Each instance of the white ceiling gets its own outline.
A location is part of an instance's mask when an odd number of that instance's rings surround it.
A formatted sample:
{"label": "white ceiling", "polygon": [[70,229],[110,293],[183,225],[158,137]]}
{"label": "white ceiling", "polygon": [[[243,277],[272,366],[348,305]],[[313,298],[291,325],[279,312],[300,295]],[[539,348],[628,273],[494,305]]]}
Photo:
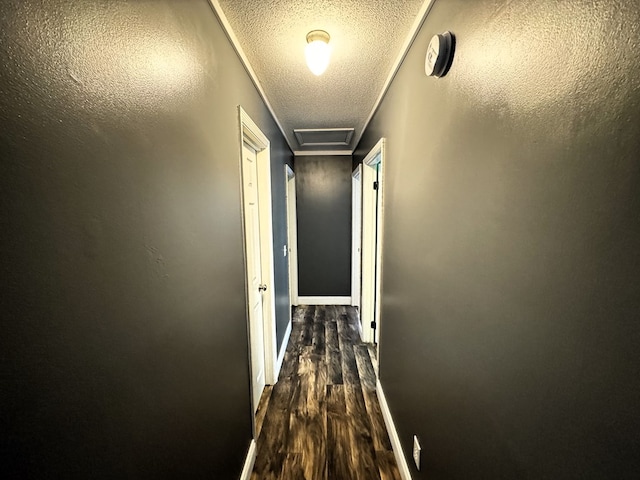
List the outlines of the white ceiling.
{"label": "white ceiling", "polygon": [[[352,153],[423,19],[433,0],[369,0],[365,1],[345,0],[210,0],[254,81],[275,117],[292,150],[297,154],[313,151],[332,151],[336,153]],[[307,32],[320,28],[330,33],[331,60],[326,72],[320,78],[313,75],[306,66],[304,55]],[[334,129],[355,128],[348,143],[340,145],[300,146],[293,129]]]}

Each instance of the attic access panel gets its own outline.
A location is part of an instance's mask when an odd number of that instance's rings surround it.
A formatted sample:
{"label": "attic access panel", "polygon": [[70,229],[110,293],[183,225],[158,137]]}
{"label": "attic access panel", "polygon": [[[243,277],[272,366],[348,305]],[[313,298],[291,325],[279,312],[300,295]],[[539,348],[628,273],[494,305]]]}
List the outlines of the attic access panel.
{"label": "attic access panel", "polygon": [[347,146],[349,145],[354,133],[354,128],[328,128],[324,129],[294,129],[294,133],[300,146]]}

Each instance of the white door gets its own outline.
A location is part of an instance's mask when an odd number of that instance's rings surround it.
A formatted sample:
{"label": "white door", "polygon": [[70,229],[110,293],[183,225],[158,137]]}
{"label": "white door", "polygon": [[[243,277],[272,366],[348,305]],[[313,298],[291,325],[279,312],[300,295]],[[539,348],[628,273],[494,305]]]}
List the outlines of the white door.
{"label": "white door", "polygon": [[256,151],[244,144],[242,167],[245,235],[247,268],[248,299],[249,309],[249,325],[253,408],[255,413],[265,385],[265,364],[264,341],[263,306],[262,293],[265,288],[262,283],[260,244],[260,223],[258,199],[257,168]]}

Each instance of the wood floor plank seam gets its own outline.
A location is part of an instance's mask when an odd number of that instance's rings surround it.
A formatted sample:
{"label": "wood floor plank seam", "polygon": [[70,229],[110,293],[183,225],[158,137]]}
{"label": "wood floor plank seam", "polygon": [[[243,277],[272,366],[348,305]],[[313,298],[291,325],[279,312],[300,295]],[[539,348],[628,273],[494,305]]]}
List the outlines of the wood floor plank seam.
{"label": "wood floor plank seam", "polygon": [[251,480],[400,480],[400,476],[375,390],[377,370],[375,346],[361,343],[358,310],[349,306],[298,306],[292,311],[292,328],[278,382],[265,388],[255,416],[255,430],[257,438],[257,453]]}

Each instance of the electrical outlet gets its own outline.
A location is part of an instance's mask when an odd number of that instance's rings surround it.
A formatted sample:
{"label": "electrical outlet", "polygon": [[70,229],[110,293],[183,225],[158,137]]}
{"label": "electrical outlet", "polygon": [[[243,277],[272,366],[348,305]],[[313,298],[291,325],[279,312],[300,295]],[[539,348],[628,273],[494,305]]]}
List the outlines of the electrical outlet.
{"label": "electrical outlet", "polygon": [[414,435],[413,440],[413,458],[417,469],[420,470],[420,464],[421,448],[418,439],[416,435]]}

